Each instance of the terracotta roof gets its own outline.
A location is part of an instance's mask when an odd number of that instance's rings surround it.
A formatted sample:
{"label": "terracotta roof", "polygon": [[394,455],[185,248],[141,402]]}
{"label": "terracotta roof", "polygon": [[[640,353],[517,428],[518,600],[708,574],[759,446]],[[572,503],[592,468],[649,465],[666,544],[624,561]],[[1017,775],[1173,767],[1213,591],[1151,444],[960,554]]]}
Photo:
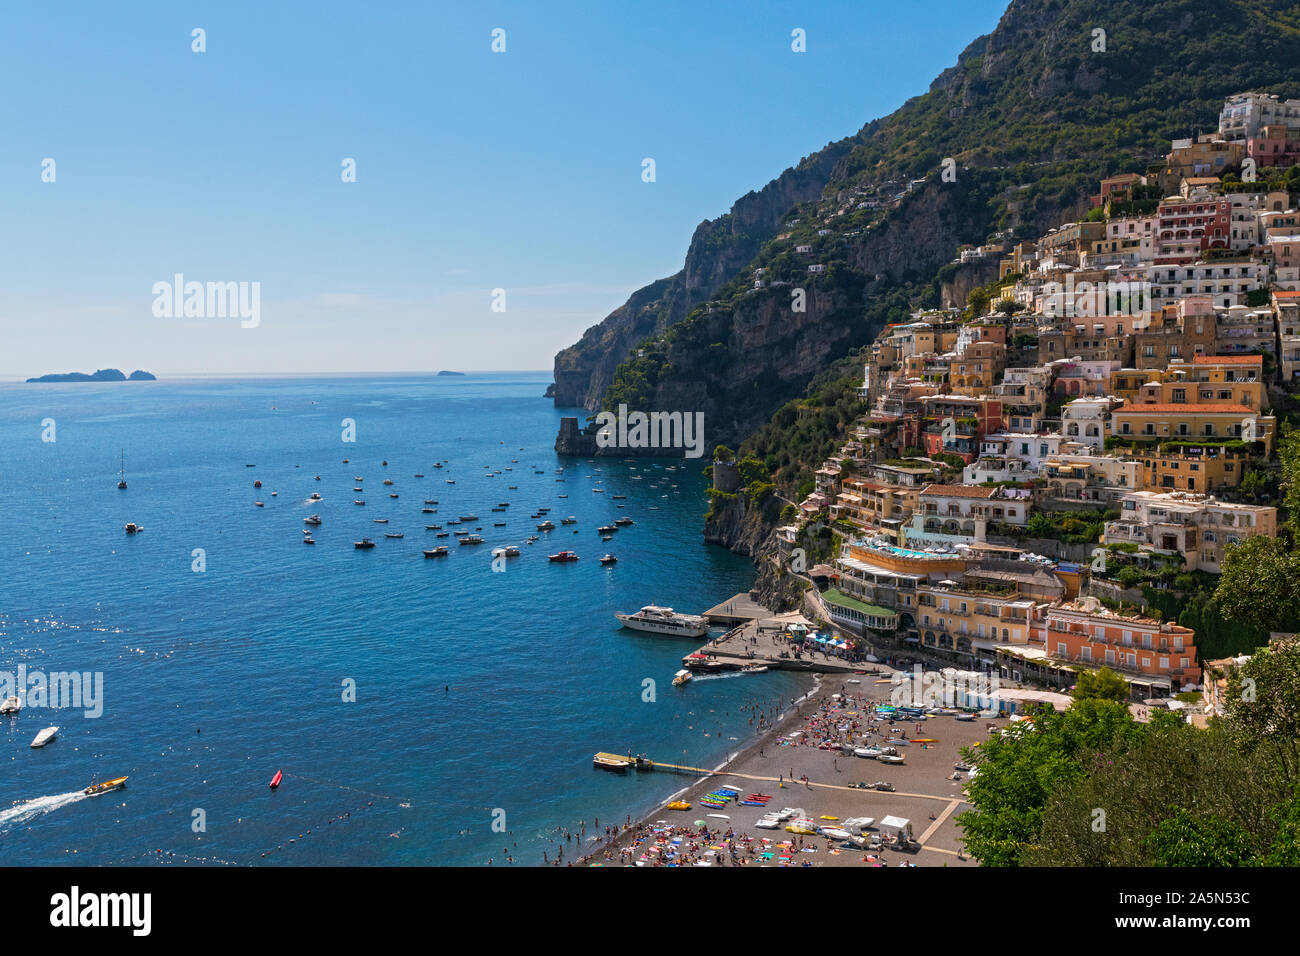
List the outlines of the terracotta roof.
{"label": "terracotta roof", "polygon": [[1262,355],[1207,356],[1203,355],[1196,355],[1193,360],[1194,364],[1223,364],[1262,365]]}
{"label": "terracotta roof", "polygon": [[929,484],[921,491],[922,496],[928,494],[952,497],[991,498],[997,489],[960,485]]}
{"label": "terracotta roof", "polygon": [[1275,298],[1289,298],[1300,297],[1300,291],[1273,291],[1272,294]]}
{"label": "terracotta roof", "polygon": [[1258,412],[1243,405],[1229,404],[1137,404],[1116,410],[1113,414],[1120,415],[1154,413],[1162,414],[1182,412],[1191,415],[1220,414],[1229,414],[1249,416],[1257,416]]}

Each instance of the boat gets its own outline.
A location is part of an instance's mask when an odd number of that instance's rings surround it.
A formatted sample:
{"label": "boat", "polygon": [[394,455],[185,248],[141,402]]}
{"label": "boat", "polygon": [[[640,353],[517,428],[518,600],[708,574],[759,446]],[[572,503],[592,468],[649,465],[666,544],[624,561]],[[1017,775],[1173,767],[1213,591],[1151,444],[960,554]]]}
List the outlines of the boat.
{"label": "boat", "polygon": [[385,479],[384,478],[383,483],[385,486],[389,486],[393,485],[393,480],[391,479]]}
{"label": "boat", "polygon": [[617,526],[629,526],[635,523],[630,517],[620,517],[615,520],[614,524]]}
{"label": "boat", "polygon": [[356,482],[361,482],[364,480],[362,476],[354,476],[353,480]]}
{"label": "boat", "polygon": [[316,540],[308,534],[303,538],[303,543],[309,545],[314,545],[316,542]]}
{"label": "boat", "polygon": [[538,531],[546,531],[553,530],[555,527],[554,523],[548,520],[541,523],[536,526]]}
{"label": "boat", "polygon": [[676,613],[672,608],[649,605],[642,608],[634,614],[615,614],[615,617],[627,627],[652,633],[669,634],[686,637],[702,637],[708,633],[709,625],[708,620],[701,616]]}
{"label": "boat", "polygon": [[493,549],[492,553],[493,557],[518,557],[521,553],[520,549],[516,546],[512,546],[501,547]]}
{"label": "boat", "polygon": [[363,491],[363,487],[361,486],[353,486],[353,491],[356,492],[361,492]]}
{"label": "boat", "polygon": [[836,840],[849,840],[852,835],[840,827],[832,826],[823,826],[818,829],[819,834],[825,837]]}
{"label": "boat", "polygon": [[433,514],[437,513],[437,508],[432,508],[427,507],[422,509],[422,514]]}
{"label": "boat", "polygon": [[42,748],[52,741],[60,728],[56,726],[51,726],[43,729],[37,734],[31,744],[31,748]]}
{"label": "boat", "polygon": [[252,486],[256,489],[260,489],[263,485],[261,480],[255,480]]}
{"label": "boat", "polygon": [[446,483],[450,485],[454,485],[455,481],[451,479],[446,479]]}
{"label": "boat", "polygon": [[762,673],[766,673],[769,669],[767,665],[761,664],[750,664],[742,667],[740,672],[755,674]]}
{"label": "boat", "polygon": [[478,516],[476,514],[460,515],[459,520],[464,523],[473,522],[479,520]]}
{"label": "boat", "polygon": [[121,464],[119,474],[119,480],[117,484],[117,489],[127,489],[127,483],[124,476],[124,449],[121,453]]}
{"label": "boat", "polygon": [[435,506],[439,504],[438,500],[434,499],[426,499],[422,502],[426,505],[433,505]]}
{"label": "boat", "polygon": [[972,713],[966,712],[968,713],[959,713],[954,715],[953,719],[958,721],[969,722],[974,721],[975,715]]}
{"label": "boat", "polygon": [[905,763],[905,757],[900,754],[882,754],[878,759],[883,763],[897,765]]}
{"label": "boat", "polygon": [[600,558],[600,564],[613,564],[617,562],[617,557],[611,553],[608,553]]}
{"label": "boat", "polygon": [[666,809],[678,811],[686,811],[691,809],[692,805],[688,802],[679,800],[671,802],[666,805]]}
{"label": "boat", "polygon": [[689,670],[682,669],[675,674],[672,680],[672,686],[681,686],[690,681],[692,676]]}
{"label": "boat", "polygon": [[389,497],[392,499],[396,499],[399,498],[399,494],[395,493],[390,493]]}
{"label": "boat", "polygon": [[375,547],[375,542],[369,538],[364,538],[360,541],[354,542],[354,547],[357,549],[371,549]]}
{"label": "boat", "polygon": [[318,526],[322,524],[322,520],[319,515],[312,515],[304,519],[304,523],[313,526]]}
{"label": "boat", "polygon": [[484,543],[484,539],[480,536],[476,534],[470,534],[459,539],[459,543],[462,545],[471,545]]}
{"label": "boat", "polygon": [[387,524],[390,520],[387,518],[376,518],[371,520],[374,523]]}
{"label": "boat", "polygon": [[423,478],[426,476],[425,475],[421,473],[417,473],[413,475],[416,478]]}
{"label": "boat", "polygon": [[82,792],[88,796],[95,796],[116,790],[125,788],[128,777],[124,776],[99,783],[93,783]]}
{"label": "boat", "polygon": [[871,788],[882,792],[895,792],[895,786],[887,781],[878,781],[871,784]]}
{"label": "boat", "polygon": [[354,505],[359,506],[363,506],[367,503],[364,500],[358,499],[354,501]]}
{"label": "boat", "polygon": [[387,532],[383,535],[387,539],[400,539],[404,537],[404,532]]}
{"label": "boat", "polygon": [[15,696],[10,696],[0,703],[0,715],[17,714],[21,709],[22,703],[19,697]]}
{"label": "boat", "polygon": [[143,528],[132,522],[128,522],[124,527],[125,533],[129,535],[133,535],[143,531]]}
{"label": "boat", "polygon": [[494,522],[493,525],[495,527],[505,527],[507,523],[505,522]]}
{"label": "boat", "polygon": [[432,558],[445,556],[449,554],[448,548],[444,546],[440,546],[430,549],[425,549],[423,552],[425,558]]}
{"label": "boat", "polygon": [[548,556],[550,562],[561,563],[574,562],[579,560],[579,556],[573,551],[566,550]]}
{"label": "boat", "polygon": [[264,502],[260,501],[262,500],[259,500],[255,501],[255,506],[260,508],[264,506]]}
{"label": "boat", "polygon": [[874,759],[881,756],[881,748],[873,746],[862,747],[854,748],[853,752],[856,756],[869,759]]}
{"label": "boat", "polygon": [[321,494],[313,492],[309,497],[309,500],[316,501],[321,500]]}
{"label": "boat", "polygon": [[271,780],[269,786],[270,790],[276,790],[280,785],[282,781],[282,771],[278,769],[274,776]]}
{"label": "boat", "polygon": [[613,525],[606,525],[597,528],[598,533],[602,535],[612,534],[619,529]]}
{"label": "boat", "polygon": [[616,494],[611,496],[615,500],[622,500],[627,497],[624,495]]}
{"label": "boat", "polygon": [[615,772],[625,772],[631,764],[628,760],[603,754],[596,754],[593,758],[593,766],[597,769],[609,770]]}

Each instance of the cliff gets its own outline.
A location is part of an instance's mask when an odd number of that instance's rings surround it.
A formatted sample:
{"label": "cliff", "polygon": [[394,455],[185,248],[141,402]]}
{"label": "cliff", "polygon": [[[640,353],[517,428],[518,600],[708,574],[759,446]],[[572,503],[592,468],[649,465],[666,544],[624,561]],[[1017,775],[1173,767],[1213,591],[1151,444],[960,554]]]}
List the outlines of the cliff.
{"label": "cliff", "polygon": [[723,216],[700,223],[692,236],[683,269],[670,277],[660,279],[634,292],[627,302],[599,324],[588,329],[578,343],[558,353],[554,362],[554,400],[556,407],[582,407],[596,411],[616,369],[637,342],[685,318],[690,310],[711,296],[759,251],[760,246],[774,235],[789,210],[804,201],[820,196],[835,166],[850,148],[848,140],[830,145],[787,170],[758,191],[745,194]]}
{"label": "cliff", "polygon": [[[855,135],[814,155],[723,217],[696,230],[683,272],[646,287],[555,359],[557,405],[704,411],[710,442],[736,443],[802,391],[824,364],[869,343],[884,323],[961,296],[965,278],[942,288],[937,274],[961,244],[1032,237],[1084,210],[1100,176],[1144,169],[1167,150],[1170,139],[1213,128],[1225,95],[1260,88],[1288,97],[1296,92],[1289,65],[1300,61],[1300,33],[1280,26],[1295,19],[1296,4],[1279,0],[1149,0],[1115,0],[1099,19],[1095,5],[1081,0],[1013,0],[992,35],[976,39],[923,93]],[[793,311],[790,295],[797,288],[806,292],[806,311]],[[1107,32],[1100,49],[1094,30]]]}

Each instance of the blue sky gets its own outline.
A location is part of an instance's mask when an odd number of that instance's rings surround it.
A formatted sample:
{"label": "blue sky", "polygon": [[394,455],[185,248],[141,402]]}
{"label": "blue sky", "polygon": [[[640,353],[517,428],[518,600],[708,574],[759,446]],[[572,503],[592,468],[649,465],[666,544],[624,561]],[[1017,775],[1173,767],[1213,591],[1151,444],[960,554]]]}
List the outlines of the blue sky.
{"label": "blue sky", "polygon": [[[6,5],[0,12],[0,123],[6,144],[0,155],[0,378],[112,366],[168,375],[549,368],[554,355],[645,283],[679,270],[693,229],[805,156],[917,95],[973,38],[994,28],[1006,2],[773,2],[321,3],[99,3]],[[178,273],[188,281],[260,282],[260,324],[244,329],[236,318],[156,318],[152,286]],[[807,53],[791,52],[791,30],[806,30]],[[340,181],[343,158],[356,159],[357,182]],[[206,30],[206,53],[191,52],[191,30]],[[640,179],[644,156],[656,159],[656,182]],[[491,52],[491,31],[505,29],[506,53]],[[490,310],[495,288],[506,289],[505,313]],[[40,181],[46,157],[55,160],[55,183]]]}

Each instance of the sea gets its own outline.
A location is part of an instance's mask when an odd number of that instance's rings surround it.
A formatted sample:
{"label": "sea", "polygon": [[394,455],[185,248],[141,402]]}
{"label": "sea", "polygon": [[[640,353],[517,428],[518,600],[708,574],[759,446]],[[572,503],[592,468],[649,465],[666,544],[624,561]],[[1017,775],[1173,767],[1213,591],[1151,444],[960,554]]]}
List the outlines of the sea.
{"label": "sea", "polygon": [[[24,681],[28,706],[0,720],[0,836],[11,862],[33,865],[532,865],[578,858],[606,828],[656,812],[689,778],[664,772],[618,775],[592,768],[594,752],[644,753],[657,761],[712,768],[755,740],[760,714],[771,717],[809,689],[808,676],[777,672],[698,679],[678,689],[670,684],[683,656],[702,642],[624,630],[613,615],[656,603],[696,614],[753,585],[752,563],[702,540],[707,460],[560,458],[552,445],[564,410],[543,397],[549,374],[512,372],[438,376],[370,375],[144,382],[0,385],[0,683]],[[485,544],[462,546],[425,528],[434,523],[449,531],[481,527]],[[90,783],[125,776],[127,788],[92,798],[82,792]],[[541,506],[558,527],[529,545]],[[634,520],[604,543],[595,529],[624,515]],[[60,730],[43,750],[29,745],[47,725]],[[522,554],[493,562],[492,548],[514,544]],[[303,544],[304,518],[315,514],[314,545]],[[548,553],[576,550],[578,562],[550,563]],[[421,550],[447,544],[449,556],[427,560]],[[123,460],[127,489],[116,487]],[[42,679],[60,692],[39,694]]]}

